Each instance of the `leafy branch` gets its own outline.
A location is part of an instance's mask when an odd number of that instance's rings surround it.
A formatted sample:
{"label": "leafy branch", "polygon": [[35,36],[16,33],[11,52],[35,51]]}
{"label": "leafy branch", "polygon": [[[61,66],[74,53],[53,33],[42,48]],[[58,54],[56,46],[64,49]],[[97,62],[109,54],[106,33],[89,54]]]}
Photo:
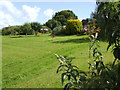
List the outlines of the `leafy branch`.
{"label": "leafy branch", "polygon": [[89,64],[88,70],[87,72],[83,71],[82,71],[76,66],[72,64],[72,59],[59,55],[55,54],[57,58],[60,63],[59,67],[58,65],[57,73],[61,72],[62,71],[61,77],[62,85],[64,85],[64,89],[67,90],[69,90],[69,88],[79,89],[84,88],[82,89],[89,88],[107,88],[105,89],[114,88],[118,88],[120,84],[120,80],[119,82],[120,77],[120,73],[119,68],[120,70],[120,64],[115,65],[115,67],[112,67],[111,64],[106,64],[103,62],[103,58],[102,54],[99,50],[99,46],[100,47],[98,43],[99,41],[97,39],[97,34],[98,36],[97,32],[96,34],[90,36],[91,44],[89,48],[89,50],[91,50],[92,51],[93,61],[91,64],[89,61],[88,66]]}

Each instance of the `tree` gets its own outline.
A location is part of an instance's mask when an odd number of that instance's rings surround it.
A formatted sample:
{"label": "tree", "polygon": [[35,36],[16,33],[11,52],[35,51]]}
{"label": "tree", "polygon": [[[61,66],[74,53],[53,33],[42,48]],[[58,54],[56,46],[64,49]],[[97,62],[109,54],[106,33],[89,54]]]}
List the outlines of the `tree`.
{"label": "tree", "polygon": [[19,35],[22,33],[21,28],[21,26],[20,25],[16,25],[15,27],[14,25],[14,29],[17,33]]}
{"label": "tree", "polygon": [[20,31],[20,26],[10,26],[2,28],[2,35],[15,35],[19,33]]}
{"label": "tree", "polygon": [[45,24],[45,26],[46,26],[50,28],[52,30],[56,27],[61,26],[61,23],[58,21],[54,19],[52,19],[48,20]]}
{"label": "tree", "polygon": [[35,37],[36,35],[37,37],[38,31],[40,31],[41,27],[42,27],[40,23],[36,22],[32,22],[31,25],[31,26],[35,33]]}
{"label": "tree", "polygon": [[11,33],[10,29],[8,28],[10,27],[6,27],[2,28],[2,35],[10,35]]}
{"label": "tree", "polygon": [[68,10],[63,10],[61,11],[56,13],[54,17],[52,18],[58,21],[63,25],[66,25],[67,20],[74,19],[78,19],[78,17],[72,12],[74,11]]}
{"label": "tree", "polygon": [[120,7],[120,2],[97,2],[97,6],[96,10],[93,14],[92,16],[97,19],[97,24],[101,29],[100,36],[98,37],[103,38],[109,41],[109,40],[111,37],[112,33],[117,31],[118,33],[119,29],[118,31],[118,27],[120,24],[120,9],[119,5]]}
{"label": "tree", "polygon": [[22,25],[21,28],[22,33],[26,35],[28,34],[32,34],[32,30],[33,31],[31,27],[31,24],[30,23],[26,23]]}
{"label": "tree", "polygon": [[66,34],[70,35],[75,34],[77,34],[81,29],[82,31],[82,22],[78,20],[68,20],[66,27],[66,32],[65,30]]}

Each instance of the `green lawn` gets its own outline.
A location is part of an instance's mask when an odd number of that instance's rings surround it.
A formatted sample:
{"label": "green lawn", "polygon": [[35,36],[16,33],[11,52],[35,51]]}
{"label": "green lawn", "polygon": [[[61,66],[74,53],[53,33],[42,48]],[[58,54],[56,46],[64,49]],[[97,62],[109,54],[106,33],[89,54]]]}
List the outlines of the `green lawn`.
{"label": "green lawn", "polygon": [[[56,70],[59,65],[59,63],[56,58],[54,54],[62,55],[64,56],[75,57],[75,59],[73,59],[73,64],[77,65],[81,70],[87,70],[88,66],[87,62],[90,60],[88,50],[90,43],[91,42],[87,39],[87,36],[74,36],[76,35],[68,36],[58,36],[53,39],[47,34],[46,35],[42,35],[38,37],[30,36],[25,37],[25,36],[19,38],[15,37],[5,36],[2,37],[2,77],[3,80],[2,83],[2,87],[5,88],[5,87],[8,88],[58,88],[63,87],[61,84],[60,74],[56,74]],[[107,43],[105,42],[100,42],[100,49],[103,54],[106,63],[107,62],[111,62],[113,59],[113,55],[112,57],[111,51],[106,52]]]}

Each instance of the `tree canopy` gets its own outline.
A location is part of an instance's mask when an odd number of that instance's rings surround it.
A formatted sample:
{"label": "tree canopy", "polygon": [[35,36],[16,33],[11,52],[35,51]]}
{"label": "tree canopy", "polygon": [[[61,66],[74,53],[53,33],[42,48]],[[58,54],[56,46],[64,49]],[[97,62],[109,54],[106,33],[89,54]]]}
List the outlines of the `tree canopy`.
{"label": "tree canopy", "polygon": [[54,19],[58,21],[63,25],[66,25],[67,20],[74,19],[78,19],[78,17],[72,12],[74,11],[68,10],[63,10],[61,11],[56,13],[53,18]]}
{"label": "tree canopy", "polygon": [[61,23],[58,21],[54,19],[51,19],[49,20],[44,24],[52,30],[56,27],[59,26],[61,26]]}
{"label": "tree canopy", "polygon": [[23,34],[24,32],[27,36],[27,34],[31,34],[33,30],[32,31],[31,24],[29,23],[25,23],[25,24],[21,26],[21,30]]}
{"label": "tree canopy", "polygon": [[38,31],[40,31],[41,27],[42,27],[40,23],[36,22],[32,22],[31,25],[31,26],[34,31],[36,36],[37,36]]}

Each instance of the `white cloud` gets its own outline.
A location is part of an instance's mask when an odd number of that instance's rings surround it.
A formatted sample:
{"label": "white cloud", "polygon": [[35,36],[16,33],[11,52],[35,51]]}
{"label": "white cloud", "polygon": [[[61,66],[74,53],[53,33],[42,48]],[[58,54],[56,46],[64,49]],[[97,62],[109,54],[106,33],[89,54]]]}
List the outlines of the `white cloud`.
{"label": "white cloud", "polygon": [[20,24],[18,25],[25,23],[23,22],[27,22],[36,21],[40,10],[40,8],[36,7],[32,7],[25,5],[22,6],[22,10],[21,10],[16,7],[15,6],[13,3],[8,0],[2,0],[4,1],[0,1],[0,29],[6,26],[11,25],[15,25]]}
{"label": "white cloud", "polygon": [[24,18],[25,18],[31,22],[32,21],[36,21],[40,10],[40,8],[36,7],[36,6],[32,8],[32,7],[25,5],[23,5],[22,8],[23,8]]}
{"label": "white cloud", "polygon": [[[96,2],[96,0],[11,0],[9,1],[18,2]],[[104,2],[108,2],[119,1],[117,0],[100,0],[99,1]]]}
{"label": "white cloud", "polygon": [[48,9],[44,11],[44,15],[50,18],[52,18],[52,15],[55,13],[54,10],[50,9]]}
{"label": "white cloud", "polygon": [[14,23],[13,17],[12,16],[8,14],[3,12],[0,10],[0,28],[7,26]]}
{"label": "white cloud", "polygon": [[1,8],[3,8],[6,12],[12,14],[10,15],[17,16],[18,17],[22,15],[21,11],[18,10],[10,1],[6,0],[2,1],[0,3]]}

